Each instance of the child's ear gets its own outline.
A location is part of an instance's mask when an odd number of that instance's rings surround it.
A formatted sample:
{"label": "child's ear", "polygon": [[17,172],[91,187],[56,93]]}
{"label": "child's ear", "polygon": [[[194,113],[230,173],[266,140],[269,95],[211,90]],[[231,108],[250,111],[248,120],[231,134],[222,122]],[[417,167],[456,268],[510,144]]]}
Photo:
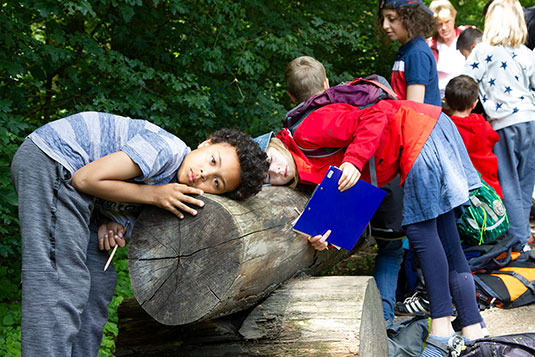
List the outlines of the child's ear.
{"label": "child's ear", "polygon": [[473,104],[471,108],[471,111],[475,108],[479,101],[480,100],[476,99]]}
{"label": "child's ear", "polygon": [[289,92],[288,91],[288,95],[291,100],[294,104],[299,104],[294,96]]}
{"label": "child's ear", "polygon": [[326,77],[323,84],[324,90],[326,90],[330,88],[329,81],[330,80]]}
{"label": "child's ear", "polygon": [[210,139],[208,139],[202,142],[198,145],[198,148],[200,148],[208,146],[212,144],[212,140]]}

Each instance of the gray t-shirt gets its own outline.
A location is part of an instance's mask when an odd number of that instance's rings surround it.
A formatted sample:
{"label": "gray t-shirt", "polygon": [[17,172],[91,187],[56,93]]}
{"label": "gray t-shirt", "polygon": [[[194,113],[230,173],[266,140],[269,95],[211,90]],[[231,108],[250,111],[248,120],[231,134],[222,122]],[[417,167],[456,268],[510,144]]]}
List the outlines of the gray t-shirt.
{"label": "gray t-shirt", "polygon": [[[143,174],[130,180],[137,183],[157,185],[166,184],[176,180],[177,172],[184,158],[191,150],[183,141],[159,127],[147,121],[128,118],[111,114],[95,112],[82,112],[47,124],[34,131],[29,137],[38,147],[50,157],[61,164],[72,173],[89,163],[100,158],[118,151],[124,151],[140,168]],[[140,211],[140,205],[125,203],[111,202],[100,199],[96,200],[98,209],[104,214],[118,223],[132,227],[134,219]]]}

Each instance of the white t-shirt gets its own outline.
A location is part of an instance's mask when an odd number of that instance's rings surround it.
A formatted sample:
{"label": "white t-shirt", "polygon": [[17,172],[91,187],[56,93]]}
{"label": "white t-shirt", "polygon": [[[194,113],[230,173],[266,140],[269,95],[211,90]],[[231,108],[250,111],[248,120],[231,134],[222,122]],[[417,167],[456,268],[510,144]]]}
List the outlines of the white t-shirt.
{"label": "white t-shirt", "polygon": [[450,46],[446,44],[437,41],[437,48],[439,53],[437,67],[439,82],[439,87],[442,99],[444,97],[446,86],[451,79],[463,73],[463,70],[465,62],[465,58],[456,48],[457,39],[455,39]]}

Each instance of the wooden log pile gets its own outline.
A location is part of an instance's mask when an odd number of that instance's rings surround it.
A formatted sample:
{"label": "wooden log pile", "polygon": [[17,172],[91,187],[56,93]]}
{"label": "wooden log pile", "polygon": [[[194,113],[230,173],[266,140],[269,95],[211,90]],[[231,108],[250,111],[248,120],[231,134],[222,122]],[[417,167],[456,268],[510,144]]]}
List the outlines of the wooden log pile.
{"label": "wooden log pile", "polygon": [[304,194],[285,187],[264,187],[261,193],[244,202],[236,202],[222,196],[204,195],[205,205],[196,217],[189,216],[181,220],[166,211],[153,207],[147,207],[138,219],[129,246],[129,268],[133,290],[137,301],[145,311],[157,321],[167,325],[185,325],[232,314],[250,308],[267,296],[288,279],[301,272],[313,274],[348,256],[348,251],[332,249],[317,253],[304,237],[293,232],[292,223],[306,203],[308,197]]}
{"label": "wooden log pile", "polygon": [[119,307],[119,334],[117,344],[117,356],[182,356],[186,357],[207,356],[215,357],[222,356],[342,356],[387,357],[387,339],[379,293],[372,277],[358,276],[337,277],[300,277],[289,280],[254,308],[221,318],[180,326],[166,326],[154,321],[132,298]]}

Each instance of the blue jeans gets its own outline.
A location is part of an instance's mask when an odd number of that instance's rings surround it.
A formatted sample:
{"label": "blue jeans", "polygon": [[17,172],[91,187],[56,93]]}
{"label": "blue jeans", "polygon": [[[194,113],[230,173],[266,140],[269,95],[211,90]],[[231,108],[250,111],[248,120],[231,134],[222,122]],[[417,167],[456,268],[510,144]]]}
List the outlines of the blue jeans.
{"label": "blue jeans", "polygon": [[535,121],[516,124],[496,131],[501,139],[496,144],[494,148],[494,152],[498,158],[498,178],[502,187],[503,193],[503,200],[508,216],[510,227],[506,234],[509,238],[513,239],[518,249],[526,245],[531,234],[529,218],[532,202],[532,195],[535,183]]}
{"label": "blue jeans", "polygon": [[378,253],[375,259],[375,265],[374,276],[381,296],[385,321],[394,320],[394,307],[396,300],[396,291],[399,271],[403,257],[402,239],[390,240],[384,240],[376,238],[378,249]]}

